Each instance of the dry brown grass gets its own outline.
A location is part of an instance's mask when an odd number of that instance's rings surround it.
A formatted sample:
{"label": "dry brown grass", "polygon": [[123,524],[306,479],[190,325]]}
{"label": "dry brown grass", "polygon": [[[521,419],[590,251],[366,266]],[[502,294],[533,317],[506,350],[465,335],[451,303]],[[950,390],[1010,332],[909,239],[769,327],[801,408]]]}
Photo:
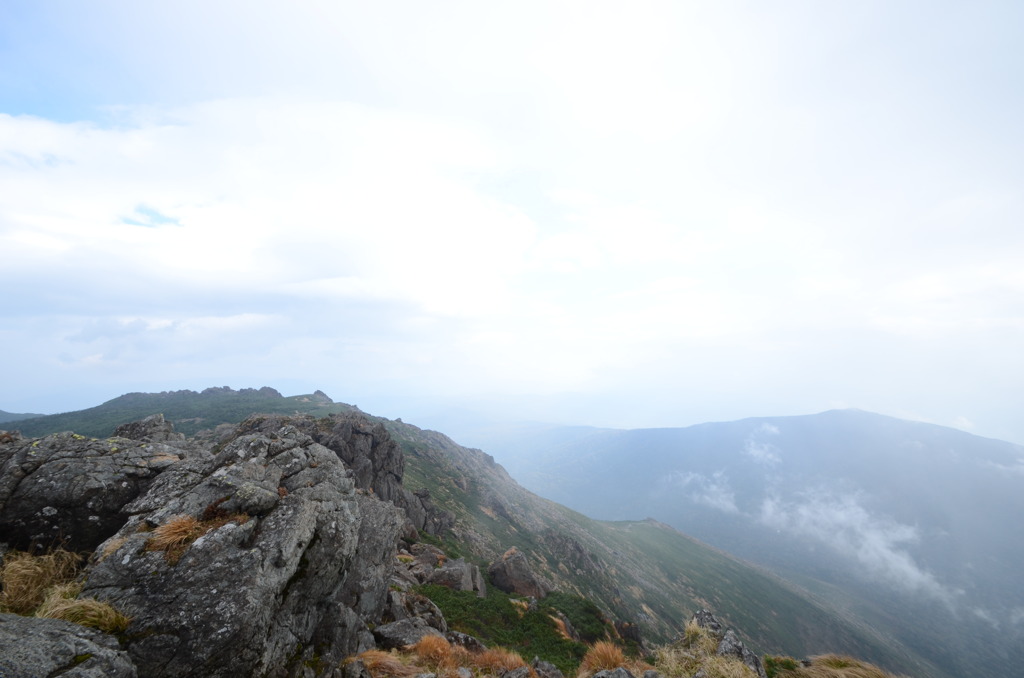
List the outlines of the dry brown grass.
{"label": "dry brown grass", "polygon": [[127,541],[127,537],[118,537],[118,538],[107,541],[104,545],[98,557],[98,561],[101,562],[121,548]]}
{"label": "dry brown grass", "polygon": [[[709,667],[724,678],[730,676],[731,667],[718,665],[716,654],[719,640],[714,636],[692,619],[685,627],[682,637],[671,645],[656,649],[656,669],[669,678],[688,678],[702,668]],[[745,675],[741,671],[738,675]]]}
{"label": "dry brown grass", "polygon": [[416,666],[406,664],[396,652],[388,652],[381,650],[368,650],[354,657],[362,662],[373,678],[409,678],[421,672]]}
{"label": "dry brown grass", "polygon": [[453,655],[451,643],[443,636],[425,635],[413,647],[413,652],[424,662],[436,669],[453,668]]}
{"label": "dry brown grass", "polygon": [[791,676],[796,678],[899,678],[899,677],[871,664],[857,660],[847,656],[830,654],[811,657],[811,666],[807,667],[802,666],[793,671],[786,671],[779,674],[781,676]]}
{"label": "dry brown grass", "polygon": [[227,514],[208,507],[204,515],[209,517],[203,520],[198,520],[191,516],[184,515],[173,517],[166,523],[155,528],[144,546],[147,551],[164,551],[167,562],[173,565],[177,563],[191,544],[204,535],[230,522],[243,524],[249,520],[248,514]]}
{"label": "dry brown grass", "polygon": [[28,553],[15,551],[5,553],[3,566],[0,570],[0,581],[4,589],[0,593],[0,610],[21,614],[31,614],[45,599],[47,590],[72,578],[81,559],[79,555],[58,548],[49,554],[34,556]]}
{"label": "dry brown grass", "polygon": [[44,618],[60,619],[97,629],[109,633],[120,633],[125,631],[130,623],[131,619],[108,604],[92,598],[77,598],[81,590],[81,585],[77,583],[65,583],[50,588],[43,602],[36,610],[34,616]]}
{"label": "dry brown grass", "polygon": [[494,646],[472,656],[473,665],[480,669],[489,671],[493,674],[496,675],[522,667],[527,666],[526,662],[523,659],[518,653]]}
{"label": "dry brown grass", "polygon": [[554,622],[557,633],[564,639],[569,640],[573,640],[568,630],[564,620],[557,616],[553,615],[549,615],[549,618]]}
{"label": "dry brown grass", "polygon": [[606,641],[598,641],[589,648],[582,660],[576,678],[586,678],[602,670],[611,670],[627,664],[627,660],[621,648],[613,643]]}

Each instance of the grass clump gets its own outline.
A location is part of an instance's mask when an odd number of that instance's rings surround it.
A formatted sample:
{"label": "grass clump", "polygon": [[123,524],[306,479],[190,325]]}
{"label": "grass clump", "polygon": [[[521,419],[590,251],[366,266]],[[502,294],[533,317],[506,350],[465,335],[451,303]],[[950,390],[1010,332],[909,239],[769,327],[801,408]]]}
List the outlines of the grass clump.
{"label": "grass clump", "polygon": [[202,520],[186,515],[176,516],[154,529],[151,536],[145,544],[145,551],[164,551],[167,562],[172,565],[176,565],[192,543],[204,535],[230,522],[243,524],[249,520],[249,515],[242,513],[231,514],[218,508],[216,502],[205,510]]}
{"label": "grass clump", "polygon": [[0,611],[9,612],[22,615],[29,615],[43,603],[49,589],[73,578],[81,561],[81,556],[62,549],[57,549],[47,554],[35,556],[26,552],[13,551],[5,554],[3,566],[0,570],[0,583],[4,589],[0,593]]}
{"label": "grass clump", "polygon": [[126,630],[131,619],[108,604],[91,598],[80,598],[81,584],[73,581],[82,558],[78,555],[61,549],[57,549],[47,554],[33,555],[23,552],[12,552],[5,554],[3,566],[0,570],[0,582],[4,590],[0,593],[0,611],[35,617],[60,619],[112,633],[119,633]]}
{"label": "grass clump", "polygon": [[81,585],[77,583],[67,583],[52,587],[48,592],[43,602],[35,611],[34,617],[60,619],[114,634],[123,633],[131,622],[131,618],[118,611],[109,604],[92,598],[77,598],[81,591]]}
{"label": "grass clump", "polygon": [[682,637],[675,643],[657,649],[655,655],[655,666],[658,671],[669,678],[687,678],[702,670],[707,678],[751,678],[757,675],[737,658],[716,656],[719,640],[705,628],[691,620],[684,629]]}
{"label": "grass clump", "polygon": [[389,652],[373,649],[362,652],[354,658],[361,661],[373,678],[409,678],[420,673],[420,669],[414,665],[406,663],[400,655],[394,651]]}
{"label": "grass clump", "polygon": [[488,671],[495,675],[499,675],[527,665],[521,655],[514,651],[498,647],[494,647],[485,650],[473,656],[473,663],[477,668]]}
{"label": "grass clump", "polygon": [[779,678],[901,678],[874,665],[847,656],[830,654],[811,657],[809,666],[800,665],[793,669],[784,669],[774,674]]}
{"label": "grass clump", "polygon": [[588,649],[581,663],[576,678],[586,678],[602,670],[611,670],[625,665],[627,661],[622,649],[613,643],[606,641],[599,641]]}

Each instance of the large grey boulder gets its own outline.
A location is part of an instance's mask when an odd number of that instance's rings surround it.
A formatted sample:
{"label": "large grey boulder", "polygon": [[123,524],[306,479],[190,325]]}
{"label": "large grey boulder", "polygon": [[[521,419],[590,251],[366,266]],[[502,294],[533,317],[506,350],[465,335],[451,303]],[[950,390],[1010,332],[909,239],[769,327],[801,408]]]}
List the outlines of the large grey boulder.
{"label": "large grey boulder", "polygon": [[[374,646],[368,625],[379,623],[386,605],[391,566],[404,516],[395,507],[359,490],[339,456],[284,420],[278,429],[241,434],[222,445],[214,456],[183,459],[157,478],[148,491],[125,507],[132,520],[102,546],[87,572],[83,594],[108,601],[134,618],[125,635],[125,644],[141,675],[153,677],[339,676],[341,659]],[[199,538],[180,546],[177,553],[146,549],[161,528],[182,515],[201,520]]]}
{"label": "large grey boulder", "polygon": [[32,618],[0,613],[0,678],[136,678],[136,669],[126,653],[120,650],[116,639],[104,633],[62,620]]}
{"label": "large grey boulder", "polygon": [[182,458],[180,450],[160,443],[148,443],[122,438],[99,440],[71,433],[58,433],[35,439],[20,439],[0,446],[0,532],[12,548],[27,549],[34,544],[48,546],[60,542],[73,551],[91,550],[118,530],[126,521],[122,508],[147,490],[157,476]]}
{"label": "large grey boulder", "polygon": [[541,599],[551,591],[551,586],[533,572],[524,553],[512,547],[489,566],[488,571],[494,586],[505,592]]}

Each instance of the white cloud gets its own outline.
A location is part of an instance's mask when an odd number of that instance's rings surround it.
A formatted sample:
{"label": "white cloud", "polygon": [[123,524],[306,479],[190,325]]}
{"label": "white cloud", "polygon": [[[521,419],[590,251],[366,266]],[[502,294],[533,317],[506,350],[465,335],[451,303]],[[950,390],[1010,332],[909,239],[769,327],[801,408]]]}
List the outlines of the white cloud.
{"label": "white cloud", "polygon": [[744,453],[758,463],[771,466],[782,462],[781,450],[774,444],[764,439],[779,435],[780,431],[775,425],[766,422],[761,424],[747,436],[744,442]]}
{"label": "white cloud", "polygon": [[927,594],[947,604],[952,604],[958,594],[944,585],[931,573],[917,564],[905,547],[919,541],[919,534],[914,527],[868,512],[857,495],[849,494],[839,495],[819,491],[806,493],[800,500],[787,501],[776,497],[765,498],[757,518],[768,527],[789,532],[800,537],[815,539],[861,565],[866,574],[911,592]]}
{"label": "white cloud", "polygon": [[701,504],[728,513],[739,513],[735,499],[735,495],[724,472],[719,471],[709,475],[693,472],[676,471],[669,474],[662,481],[670,490],[681,491],[694,503]]}

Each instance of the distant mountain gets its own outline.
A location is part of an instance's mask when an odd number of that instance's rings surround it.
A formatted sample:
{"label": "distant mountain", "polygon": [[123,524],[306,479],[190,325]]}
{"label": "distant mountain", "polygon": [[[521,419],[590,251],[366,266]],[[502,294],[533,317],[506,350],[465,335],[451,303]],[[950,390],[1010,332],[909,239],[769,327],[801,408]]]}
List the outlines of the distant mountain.
{"label": "distant mountain", "polygon": [[[620,620],[638,622],[646,638],[659,642],[673,641],[691,614],[702,607],[710,607],[742,631],[758,650],[802,657],[834,651],[861,657],[912,676],[935,678],[956,676],[927,656],[914,652],[850,614],[838,611],[832,603],[653,519],[610,522],[595,520],[536,495],[515,482],[501,465],[479,450],[464,448],[438,432],[422,430],[403,422],[380,419],[405,452],[405,486],[427,489],[436,505],[456,515],[455,527],[446,539],[457,551],[486,562],[512,545],[529,554],[535,569],[561,589],[593,600]],[[624,489],[600,491],[603,499],[615,501]],[[539,470],[552,462],[537,460]]]}
{"label": "distant mountain", "polygon": [[276,414],[309,414],[316,416],[359,410],[354,406],[334,402],[320,390],[312,394],[285,397],[271,387],[232,389],[225,386],[208,388],[200,392],[185,390],[156,393],[131,393],[120,396],[95,407],[73,412],[43,416],[18,421],[18,429],[26,436],[39,436],[54,432],[71,431],[95,437],[109,437],[117,426],[142,419],[151,414],[162,413],[182,434],[193,435],[202,429],[211,429],[222,424],[237,423],[253,412]]}
{"label": "distant mountain", "polygon": [[0,423],[4,423],[39,417],[46,416],[41,414],[27,413],[12,413],[0,410]]}
{"label": "distant mountain", "polygon": [[[1018,527],[1024,512],[1024,447],[951,429],[847,409],[800,417],[758,418],[673,429],[613,430],[535,426],[492,431],[471,441],[489,448],[521,483],[542,495],[600,519],[617,520],[651,516],[713,545],[768,567],[865,619],[921,653],[938,658],[957,675],[1011,675],[1024,661],[1024,582],[1019,569],[1024,559],[1024,532]],[[1002,642],[983,641],[994,633]]]}

